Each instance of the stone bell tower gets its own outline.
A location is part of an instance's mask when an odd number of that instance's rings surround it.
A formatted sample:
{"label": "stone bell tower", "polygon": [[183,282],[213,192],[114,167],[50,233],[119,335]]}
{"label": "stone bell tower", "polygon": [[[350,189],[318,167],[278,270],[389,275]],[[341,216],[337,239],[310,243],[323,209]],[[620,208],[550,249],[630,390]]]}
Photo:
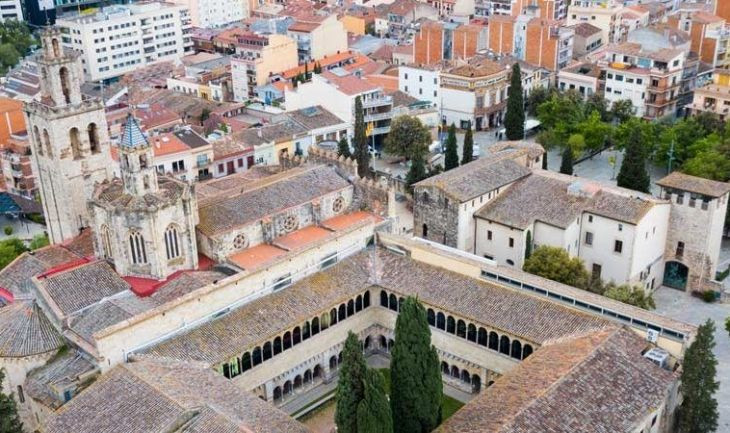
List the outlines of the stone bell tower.
{"label": "stone bell tower", "polygon": [[34,167],[38,180],[44,213],[51,243],[59,243],[77,236],[81,229],[89,226],[88,209],[86,203],[93,193],[95,183],[104,181],[110,177],[113,167],[103,101],[81,95],[81,86],[83,74],[79,54],[70,50],[64,50],[61,44],[62,36],[58,28],[51,27],[44,30],[41,36],[42,49],[37,59],[41,74],[41,99],[26,104],[24,109],[28,130],[31,140]]}

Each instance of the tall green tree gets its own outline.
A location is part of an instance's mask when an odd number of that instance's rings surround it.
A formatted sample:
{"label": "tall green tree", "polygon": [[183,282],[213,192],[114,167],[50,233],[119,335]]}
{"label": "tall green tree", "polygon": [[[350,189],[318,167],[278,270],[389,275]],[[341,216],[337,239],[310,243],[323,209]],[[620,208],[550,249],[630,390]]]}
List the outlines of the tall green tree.
{"label": "tall green tree", "polygon": [[569,175],[573,175],[573,151],[569,145],[566,145],[561,155],[561,164],[559,172],[565,174]]}
{"label": "tall green tree", "polygon": [[0,368],[0,433],[23,433],[23,425],[19,418],[17,411],[17,405],[11,394],[4,394],[2,386],[5,376],[5,371]]}
{"label": "tall green tree", "polygon": [[404,115],[395,118],[391,123],[390,131],[387,136],[384,144],[386,152],[393,155],[397,155],[409,159],[417,154],[421,156],[428,151],[428,146],[431,141],[431,136],[429,130],[417,117]]}
{"label": "tall green tree", "polygon": [[525,260],[529,258],[532,253],[533,246],[532,243],[532,238],[531,231],[527,230],[525,239],[525,251],[524,256]]}
{"label": "tall green tree", "polygon": [[515,63],[512,68],[512,72],[510,86],[508,90],[508,94],[507,109],[504,122],[506,131],[506,138],[509,140],[520,140],[524,138],[525,109],[521,77],[521,70],[519,64]]}
{"label": "tall green tree", "polygon": [[361,343],[353,332],[349,332],[342,352],[343,360],[339,372],[339,377],[337,385],[336,394],[335,422],[339,433],[357,433],[358,407],[365,396],[364,383],[366,367],[365,361],[362,352]]}
{"label": "tall green tree", "polygon": [[622,99],[624,100],[615,101],[612,106],[611,111],[611,115],[614,120],[620,123],[624,122],[628,120],[634,116],[633,103],[628,99]]}
{"label": "tall green tree", "polygon": [[717,361],[713,352],[715,345],[714,337],[715,325],[709,318],[705,323],[698,328],[697,335],[694,341],[687,350],[685,354],[680,387],[683,401],[678,411],[677,428],[677,433],[708,433],[715,432],[718,426],[718,406],[714,396],[719,387],[719,383],[716,379],[716,373]]}
{"label": "tall green tree", "polygon": [[461,165],[466,164],[472,161],[473,157],[474,143],[472,130],[470,121],[467,128],[465,134],[464,141],[462,151],[462,156]]}
{"label": "tall green tree", "polygon": [[624,157],[617,178],[617,182],[618,186],[635,190],[649,194],[650,184],[650,179],[646,167],[646,162],[644,146],[641,132],[638,128],[630,132],[628,141],[624,153]]}
{"label": "tall green tree", "polygon": [[347,138],[347,136],[343,134],[338,143],[338,156],[343,156],[347,158],[351,157],[352,156]]}
{"label": "tall green tree", "polygon": [[385,390],[385,381],[381,372],[376,369],[367,369],[364,382],[364,399],[360,402],[357,412],[357,433],[393,433],[393,423],[390,405]]}
{"label": "tall green tree", "polygon": [[575,287],[584,289],[588,287],[590,281],[590,277],[584,266],[583,261],[576,257],[571,258],[567,251],[559,247],[545,246],[539,246],[533,250],[529,258],[525,260],[523,267],[524,271],[555,281]]}
{"label": "tall green tree", "polygon": [[414,155],[410,162],[410,167],[406,177],[406,182],[409,187],[418,182],[428,177],[426,170],[424,159],[422,155]]}
{"label": "tall green tree", "polygon": [[440,423],[441,413],[441,401],[443,393],[439,362],[436,350],[431,344],[431,333],[427,320],[426,312],[422,304],[412,297],[408,297],[402,302],[395,328],[395,342],[391,359],[391,403],[394,431],[398,433],[421,433],[430,432]]}
{"label": "tall green tree", "polygon": [[365,128],[364,117],[364,112],[361,97],[357,95],[355,102],[355,114],[354,137],[354,156],[358,164],[358,175],[361,177],[368,177],[370,172],[369,166],[370,160],[370,154],[368,150],[368,140]]}
{"label": "tall green tree", "polygon": [[459,162],[457,144],[456,131],[455,126],[453,122],[449,128],[446,144],[445,153],[444,168],[446,171],[450,170],[459,166]]}

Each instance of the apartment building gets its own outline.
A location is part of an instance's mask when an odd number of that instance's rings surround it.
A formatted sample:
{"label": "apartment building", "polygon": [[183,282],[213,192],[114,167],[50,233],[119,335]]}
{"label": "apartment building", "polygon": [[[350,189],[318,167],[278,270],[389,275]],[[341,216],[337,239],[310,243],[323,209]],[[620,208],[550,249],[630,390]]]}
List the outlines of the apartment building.
{"label": "apartment building", "polygon": [[506,108],[509,68],[483,57],[475,57],[469,61],[441,72],[441,121],[450,124],[454,123],[458,127],[466,130],[470,125],[477,130],[493,128],[501,125]]}
{"label": "apartment building", "polygon": [[0,23],[10,20],[20,21],[24,21],[23,11],[23,7],[20,0],[0,0]]}
{"label": "apartment building", "polygon": [[567,25],[572,26],[581,22],[587,22],[601,29],[602,33],[601,37],[604,43],[614,43],[620,41],[620,19],[619,14],[622,10],[622,6],[613,0],[573,0],[567,11]]}
{"label": "apartment building", "polygon": [[292,39],[296,41],[299,62],[307,62],[324,58],[326,56],[332,55],[347,51],[348,47],[347,32],[342,22],[339,21],[336,14],[324,16],[314,15],[302,17],[297,17],[294,23],[290,25],[287,31],[287,35]]}
{"label": "apartment building", "polygon": [[364,119],[369,139],[374,146],[379,148],[390,130],[390,124],[393,117],[393,98],[385,94],[382,88],[346,71],[336,70],[313,75],[310,82],[300,84],[296,89],[285,89],[285,103],[287,112],[298,110],[315,105],[321,106],[352,126],[355,122],[355,101],[357,97],[361,97],[364,114]]}
{"label": "apartment building", "polygon": [[730,66],[730,57],[727,53],[730,48],[730,27],[724,18],[702,11],[694,11],[680,10],[668,17],[667,21],[670,26],[689,34],[691,43],[691,50],[697,54],[700,60],[714,67],[721,68]]}
{"label": "apartment building", "polygon": [[582,22],[572,26],[574,33],[573,55],[575,58],[579,58],[603,46],[605,41],[602,38],[602,30],[599,28],[587,22]]}
{"label": "apartment building", "polygon": [[32,199],[37,190],[35,183],[35,179],[31,163],[31,156],[30,144],[26,129],[26,124],[23,114],[23,102],[8,98],[0,98],[0,172],[2,176],[0,183],[5,191]]}
{"label": "apartment building", "polygon": [[387,34],[393,37],[397,37],[403,34],[417,22],[424,19],[431,20],[439,20],[439,11],[429,4],[415,0],[396,0],[390,4],[386,5],[385,4],[374,20],[374,29],[381,37]]}
{"label": "apartment building", "polygon": [[211,170],[214,158],[213,146],[204,138],[187,127],[170,133],[166,133],[155,136],[149,138],[153,148],[154,158],[158,173],[173,176],[181,180],[198,181],[207,179],[212,176]]}
{"label": "apartment building", "polygon": [[231,66],[233,97],[235,101],[241,102],[251,99],[255,94],[255,89],[259,86],[265,85],[271,75],[293,68],[298,65],[297,44],[291,37],[276,34],[270,35],[262,35],[248,32],[237,37],[236,42],[236,53],[231,59]]}
{"label": "apartment building", "polygon": [[[232,87],[231,66],[231,57],[215,54],[201,53],[205,55],[201,60],[185,66],[184,73],[175,75],[167,79],[167,88],[186,94],[190,94],[202,99],[219,102],[229,101],[234,98],[229,89]],[[202,56],[199,54],[192,57]]]}
{"label": "apartment building", "polygon": [[605,90],[605,98],[612,103],[619,100],[628,99],[632,101],[636,115],[649,119],[655,119],[674,115],[677,107],[686,54],[684,50],[669,48],[663,48],[653,51],[645,49],[638,43],[627,42],[606,49],[601,64],[606,73]]}
{"label": "apartment building", "polygon": [[545,19],[558,20],[565,18],[567,11],[569,0],[477,0],[476,5],[476,15],[481,16],[489,16],[498,15],[517,16],[524,13],[528,9],[539,10],[538,16]]}
{"label": "apartment building", "polygon": [[468,59],[474,56],[477,52],[486,48],[487,27],[475,24],[462,24],[450,22],[424,21],[413,39],[413,64],[432,65],[443,60]]}
{"label": "apartment building", "polygon": [[249,17],[250,13],[249,4],[249,0],[171,0],[171,2],[185,7],[190,11],[191,24],[195,27],[200,28],[213,28],[222,27],[232,23],[238,22]]}
{"label": "apartment building", "polygon": [[694,90],[694,98],[691,104],[686,107],[691,114],[708,113],[716,115],[720,120],[725,121],[730,119],[730,70],[722,69],[716,69],[713,73],[713,78],[712,82],[699,87]]}
{"label": "apartment building", "polygon": [[398,69],[398,90],[407,94],[421,101],[427,101],[434,105],[439,111],[441,104],[440,79],[440,72],[442,67],[442,63],[434,65],[401,65]]}
{"label": "apartment building", "polygon": [[489,20],[488,45],[490,50],[498,54],[508,54],[532,64],[555,71],[566,66],[572,60],[574,39],[574,29],[562,25],[559,21],[548,20],[531,15],[524,14],[516,17],[510,16],[495,16]]}
{"label": "apartment building", "polygon": [[605,74],[603,70],[595,64],[587,62],[579,62],[579,63],[569,66],[560,70],[557,75],[557,86],[562,91],[574,90],[579,93],[586,99],[592,95],[603,91],[602,82],[605,78]]}
{"label": "apartment building", "polygon": [[83,61],[83,70],[86,81],[95,81],[115,79],[142,66],[166,60],[178,59],[191,51],[193,43],[190,37],[191,21],[187,8],[169,3],[157,2],[143,2],[126,5],[115,5],[101,8],[97,13],[75,15],[57,19],[57,25],[61,28],[63,45],[81,53]]}

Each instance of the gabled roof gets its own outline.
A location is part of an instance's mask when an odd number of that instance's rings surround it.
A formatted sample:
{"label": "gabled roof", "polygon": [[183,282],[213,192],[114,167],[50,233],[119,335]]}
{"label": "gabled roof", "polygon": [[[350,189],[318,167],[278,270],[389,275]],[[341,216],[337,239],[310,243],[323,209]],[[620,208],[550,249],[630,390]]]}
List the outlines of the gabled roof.
{"label": "gabled roof", "polygon": [[666,188],[676,189],[700,194],[712,197],[720,197],[730,192],[730,183],[716,181],[689,175],[676,171],[656,182],[656,184]]}

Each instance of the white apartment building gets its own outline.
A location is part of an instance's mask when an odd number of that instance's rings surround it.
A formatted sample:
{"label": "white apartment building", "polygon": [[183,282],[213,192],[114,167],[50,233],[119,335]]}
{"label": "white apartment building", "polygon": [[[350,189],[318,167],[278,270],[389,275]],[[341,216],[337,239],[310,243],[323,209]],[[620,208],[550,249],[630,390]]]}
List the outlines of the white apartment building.
{"label": "white apartment building", "polygon": [[194,27],[211,28],[222,27],[232,23],[237,22],[249,17],[249,0],[172,0],[173,3],[186,7],[190,11],[191,23]]}
{"label": "white apartment building", "polygon": [[150,2],[125,5],[115,5],[103,8],[94,14],[58,18],[57,25],[62,29],[64,46],[82,53],[85,81],[96,81],[114,79],[143,66],[165,60],[172,60],[183,56],[191,51],[193,43],[189,34],[191,27],[190,17],[186,7],[163,2]]}
{"label": "white apartment building", "polygon": [[600,91],[600,79],[602,72],[601,68],[591,63],[585,62],[575,64],[563,69],[558,72],[558,88],[562,91],[574,90],[580,93],[586,99],[592,95]]}
{"label": "white apartment building", "polygon": [[10,20],[23,21],[24,19],[22,7],[20,0],[0,0],[0,23]]}
{"label": "white apartment building", "polygon": [[338,20],[336,14],[324,17],[320,16],[302,17],[297,19],[287,30],[287,35],[297,42],[299,62],[308,62],[314,60],[319,60],[327,56],[341,53],[347,51],[348,47],[347,32],[343,23]]}
{"label": "white apartment building", "polygon": [[583,22],[587,22],[601,29],[602,33],[601,38],[605,44],[618,42],[621,35],[620,28],[621,23],[619,14],[622,10],[622,6],[613,0],[573,0],[567,11],[567,26],[571,26]]}
{"label": "white apartment building", "polygon": [[440,68],[430,67],[426,65],[419,66],[413,65],[403,65],[398,68],[399,78],[398,82],[399,90],[409,95],[422,101],[428,101],[435,105],[439,111],[441,104],[440,79]]}
{"label": "white apartment building", "polygon": [[608,102],[612,104],[620,100],[631,100],[633,107],[635,116],[642,117],[645,115],[645,102],[647,93],[647,89],[650,84],[650,75],[647,69],[635,67],[629,67],[625,68],[612,66],[607,68],[606,72],[604,96]]}

